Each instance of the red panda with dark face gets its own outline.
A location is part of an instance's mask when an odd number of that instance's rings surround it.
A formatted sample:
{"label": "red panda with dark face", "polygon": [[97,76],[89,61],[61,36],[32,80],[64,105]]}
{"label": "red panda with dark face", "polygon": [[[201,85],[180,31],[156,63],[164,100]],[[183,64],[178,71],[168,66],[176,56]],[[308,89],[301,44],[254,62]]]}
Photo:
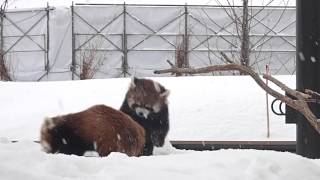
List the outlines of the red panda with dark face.
{"label": "red panda with dark face", "polygon": [[128,91],[127,91],[125,99],[120,109],[123,112],[127,114],[134,120],[144,127],[146,134],[146,143],[144,148],[143,155],[152,155],[153,150],[154,146],[160,147],[164,145],[165,137],[167,136],[169,129],[169,120],[168,103],[167,98],[170,92],[157,82],[147,79],[139,79],[135,77],[132,80]]}
{"label": "red panda with dark face", "polygon": [[73,154],[81,156],[87,151],[96,151],[101,156],[106,156],[113,152],[121,152],[126,154],[129,156],[137,156],[141,155],[145,144],[145,129],[133,120],[127,115],[110,107],[103,105],[95,105],[86,110],[76,113],[53,117],[51,118],[47,118],[41,128],[40,142],[44,150],[49,153],[56,153]]}

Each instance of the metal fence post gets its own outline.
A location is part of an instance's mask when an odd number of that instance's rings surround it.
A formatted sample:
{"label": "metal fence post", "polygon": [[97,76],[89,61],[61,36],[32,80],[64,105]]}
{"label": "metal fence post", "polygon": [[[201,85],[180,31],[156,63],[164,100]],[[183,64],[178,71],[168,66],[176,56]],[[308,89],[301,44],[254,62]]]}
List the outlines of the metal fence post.
{"label": "metal fence post", "polygon": [[76,79],[75,78],[75,70],[76,66],[75,55],[75,40],[74,25],[74,3],[72,0],[71,13],[71,26],[72,42],[72,60],[70,69],[72,74],[72,80]]}
{"label": "metal fence post", "polygon": [[47,44],[46,49],[46,56],[45,69],[48,76],[50,70],[49,67],[49,57],[50,41],[50,36],[49,31],[50,33],[49,27],[50,29],[49,24],[49,20],[50,22],[49,17],[50,11],[49,2],[47,2],[47,6],[46,10],[47,16],[47,33],[46,46]]}
{"label": "metal fence post", "polygon": [[3,32],[4,34],[3,29],[4,28],[3,24],[5,12],[4,9],[1,9],[0,12],[0,18],[1,22],[0,27],[1,25],[0,29],[1,27],[0,34],[0,39],[1,37],[0,46],[0,52],[2,56],[4,45],[4,37]]}
{"label": "metal fence post", "polygon": [[123,76],[126,77],[126,74],[128,74],[128,62],[127,55],[128,51],[127,46],[127,41],[126,24],[126,13],[127,15],[126,9],[126,5],[124,2],[123,7],[123,28],[122,45],[122,49],[123,53],[122,60],[123,60],[122,65]]}
{"label": "metal fence post", "polygon": [[186,3],[184,7],[185,9],[185,14],[184,12],[185,17],[184,20],[185,18],[184,37],[184,41],[183,39],[184,45],[184,65],[185,67],[189,67],[189,58],[188,56],[189,52],[188,54],[189,46],[189,42],[188,27],[188,7]]}
{"label": "metal fence post", "polygon": [[[4,30],[3,32],[4,25],[3,20],[4,22],[5,9],[1,9],[3,8],[1,6],[0,13],[0,18],[1,22],[0,27],[1,25],[0,34],[0,39],[1,37],[0,44],[0,64],[1,66],[5,66],[5,56],[3,47],[4,49]],[[1,72],[3,71],[1,69],[0,71],[0,80],[2,80],[6,79],[5,74]],[[3,67],[0,68],[3,69]]]}

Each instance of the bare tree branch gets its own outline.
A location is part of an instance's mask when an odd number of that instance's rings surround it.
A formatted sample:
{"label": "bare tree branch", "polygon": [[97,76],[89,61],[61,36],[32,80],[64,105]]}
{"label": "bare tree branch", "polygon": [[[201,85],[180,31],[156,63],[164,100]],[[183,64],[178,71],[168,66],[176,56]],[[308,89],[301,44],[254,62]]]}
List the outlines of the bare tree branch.
{"label": "bare tree branch", "polygon": [[307,103],[311,96],[315,97],[320,98],[319,94],[308,89],[306,94],[301,92],[296,91],[288,87],[284,84],[269,75],[263,75],[263,78],[268,79],[287,93],[293,96],[296,100],[280,93],[273,89],[264,82],[256,72],[248,67],[236,64],[228,64],[226,65],[219,65],[211,66],[200,68],[174,68],[162,70],[155,71],[156,74],[171,73],[197,74],[206,73],[217,71],[229,71],[236,70],[251,76],[260,87],[274,97],[280,100],[289,106],[303,114],[307,120],[320,135],[320,123],[318,119],[312,112],[309,107]]}
{"label": "bare tree branch", "polygon": [[[237,21],[237,19],[234,19],[236,18],[232,16],[232,13],[228,12],[227,8],[224,6],[222,4],[219,0],[215,0],[217,4],[219,4],[228,16],[233,22]],[[228,2],[229,4],[229,1]],[[232,11],[232,8],[231,9]]]}
{"label": "bare tree branch", "polygon": [[240,34],[239,26],[240,28],[239,24],[242,24],[242,22],[240,18],[240,16],[239,18],[235,10],[234,3],[233,1],[233,8],[230,2],[228,1],[230,0],[227,0],[228,3],[232,10],[234,17],[234,21],[236,29],[238,36],[239,37],[241,37]]}
{"label": "bare tree branch", "polygon": [[[267,27],[267,26],[263,24],[264,26],[268,28],[268,32],[264,33],[264,34],[261,38],[256,41],[254,45],[253,44],[251,49],[256,48],[255,45],[258,45],[260,41],[264,40],[272,31],[274,34],[278,34],[279,33],[275,32],[275,28],[279,25],[280,22],[283,18],[284,14],[287,9],[287,6],[289,2],[288,0],[287,2],[284,9],[282,11],[280,15],[275,23],[272,27]],[[266,41],[262,42],[259,46],[263,45],[265,43],[269,40],[271,39],[271,38]],[[255,17],[251,15],[253,19],[255,19]],[[283,36],[282,39],[284,39]],[[262,24],[261,22],[260,24]]]}
{"label": "bare tree branch", "polygon": [[297,98],[303,100],[312,98],[311,97],[311,96],[307,94],[297,91],[293,90],[278,80],[274,78],[270,75],[264,74],[263,77],[264,78],[271,81],[272,82],[282,89],[284,91],[292,96],[296,97]]}
{"label": "bare tree branch", "polygon": [[239,24],[241,25],[242,23],[240,17],[238,17],[236,12],[235,10],[236,6],[235,8],[234,3],[233,1],[233,5],[231,4],[229,0],[227,0],[228,5],[229,5],[232,12],[233,13],[229,13],[228,11],[222,4],[219,0],[216,0],[216,1],[223,9],[227,15],[231,20],[234,24],[235,22],[236,31],[239,38],[241,37],[239,27],[240,27]]}
{"label": "bare tree branch", "polygon": [[220,53],[225,60],[229,63],[234,63],[234,61],[229,58],[225,53],[221,51]]}
{"label": "bare tree branch", "polygon": [[257,16],[258,15],[266,8],[275,0],[270,0],[266,5],[262,6],[263,7],[254,14],[252,15],[251,16],[249,19],[250,22],[252,18]]}
{"label": "bare tree branch", "polygon": [[311,96],[310,98],[311,100],[307,102],[320,103],[320,94],[309,89],[305,89],[305,93]]}

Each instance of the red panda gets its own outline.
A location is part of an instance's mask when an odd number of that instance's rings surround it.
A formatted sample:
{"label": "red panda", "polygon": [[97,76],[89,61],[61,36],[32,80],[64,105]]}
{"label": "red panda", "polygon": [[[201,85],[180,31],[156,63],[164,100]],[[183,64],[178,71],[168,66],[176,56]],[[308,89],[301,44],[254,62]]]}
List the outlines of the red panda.
{"label": "red panda", "polygon": [[140,79],[133,77],[128,91],[127,92],[124,100],[120,110],[121,111],[127,114],[134,120],[140,124],[145,129],[146,135],[146,143],[144,148],[143,155],[152,155],[154,146],[160,147],[164,145],[164,142],[169,130],[169,119],[168,102],[167,98],[170,92],[160,84],[152,80],[146,79]]}
{"label": "red panda", "polygon": [[145,129],[133,120],[127,115],[110,107],[103,105],[95,105],[81,112],[48,118],[46,118],[41,128],[40,142],[44,151],[48,153],[54,153],[73,154],[81,156],[87,151],[96,151],[101,156],[106,156],[113,152],[121,152],[126,154],[129,156],[138,156],[142,154],[143,149],[145,142]]}

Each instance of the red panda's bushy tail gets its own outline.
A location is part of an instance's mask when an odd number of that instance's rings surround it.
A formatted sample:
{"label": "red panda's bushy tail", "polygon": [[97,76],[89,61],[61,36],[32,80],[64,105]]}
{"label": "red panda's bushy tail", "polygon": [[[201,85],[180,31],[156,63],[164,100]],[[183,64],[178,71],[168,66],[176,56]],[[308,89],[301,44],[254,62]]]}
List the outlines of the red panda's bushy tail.
{"label": "red panda's bushy tail", "polygon": [[56,124],[55,119],[48,117],[47,116],[44,120],[44,122],[41,127],[40,142],[41,145],[43,150],[44,151],[48,153],[54,153],[54,148],[53,150],[52,144],[54,140],[53,133],[53,129],[57,126],[57,122]]}

